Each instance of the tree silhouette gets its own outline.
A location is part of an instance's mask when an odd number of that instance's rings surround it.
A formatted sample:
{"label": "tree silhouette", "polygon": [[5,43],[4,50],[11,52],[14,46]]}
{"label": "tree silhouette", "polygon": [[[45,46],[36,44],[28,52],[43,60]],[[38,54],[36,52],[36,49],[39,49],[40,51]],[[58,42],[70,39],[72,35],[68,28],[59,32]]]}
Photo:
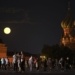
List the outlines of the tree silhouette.
{"label": "tree silhouette", "polygon": [[61,46],[57,44],[52,46],[46,45],[44,45],[42,50],[42,54],[47,56],[48,57],[54,58],[58,58],[58,59],[62,57],[64,58],[68,57],[73,58],[74,54],[72,50],[69,48],[65,46]]}

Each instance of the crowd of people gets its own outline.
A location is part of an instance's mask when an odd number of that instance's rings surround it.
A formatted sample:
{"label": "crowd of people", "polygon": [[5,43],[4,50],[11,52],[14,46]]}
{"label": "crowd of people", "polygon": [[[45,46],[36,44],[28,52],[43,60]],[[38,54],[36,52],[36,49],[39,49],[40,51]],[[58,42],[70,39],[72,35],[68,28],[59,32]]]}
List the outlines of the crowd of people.
{"label": "crowd of people", "polygon": [[59,59],[53,59],[49,57],[50,58],[45,58],[45,59],[37,57],[30,56],[28,59],[25,59],[25,57],[22,51],[19,53],[14,53],[12,57],[13,58],[12,63],[9,62],[9,58],[1,58],[0,61],[0,69],[3,70],[12,70],[18,72],[25,72],[27,68],[29,72],[30,71],[33,71],[34,68],[37,72],[38,71],[42,70],[45,71],[58,70],[64,70],[62,71],[67,70],[73,69],[75,65],[74,61],[70,60],[70,58],[69,57],[65,58],[62,58],[62,57]]}

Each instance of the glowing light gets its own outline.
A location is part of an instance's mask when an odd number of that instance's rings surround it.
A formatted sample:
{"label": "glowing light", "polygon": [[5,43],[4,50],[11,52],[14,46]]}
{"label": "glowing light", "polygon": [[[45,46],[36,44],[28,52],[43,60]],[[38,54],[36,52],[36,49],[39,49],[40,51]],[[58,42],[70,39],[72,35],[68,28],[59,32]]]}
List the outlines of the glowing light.
{"label": "glowing light", "polygon": [[11,30],[9,27],[5,27],[4,30],[5,35],[6,34],[10,34]]}

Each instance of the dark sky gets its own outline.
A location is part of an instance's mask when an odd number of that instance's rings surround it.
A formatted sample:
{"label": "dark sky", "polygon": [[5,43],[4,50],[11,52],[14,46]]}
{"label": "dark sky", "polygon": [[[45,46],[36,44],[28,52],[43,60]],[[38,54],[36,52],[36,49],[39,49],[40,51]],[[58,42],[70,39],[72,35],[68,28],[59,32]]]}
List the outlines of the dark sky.
{"label": "dark sky", "polygon": [[[68,0],[8,0],[10,1],[6,0],[2,0],[2,1],[0,0],[0,37],[6,45],[8,47],[8,51],[20,51],[22,50],[26,52],[35,53],[40,53],[42,48],[43,48],[43,45],[47,44],[53,46],[51,45],[59,44],[61,36],[63,32],[62,28],[61,27],[61,22],[65,17],[67,13],[68,7]],[[70,3],[71,1],[71,7],[72,15],[74,16],[72,16],[75,20],[75,0],[71,0]],[[11,29],[11,34],[7,35],[6,36],[3,32],[4,27],[10,27]]]}

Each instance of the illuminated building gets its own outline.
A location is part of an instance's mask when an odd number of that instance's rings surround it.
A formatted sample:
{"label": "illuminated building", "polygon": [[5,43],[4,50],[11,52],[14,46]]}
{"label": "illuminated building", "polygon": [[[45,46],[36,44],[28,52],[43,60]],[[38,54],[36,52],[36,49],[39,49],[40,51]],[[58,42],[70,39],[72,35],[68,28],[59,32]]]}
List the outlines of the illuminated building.
{"label": "illuminated building", "polygon": [[0,39],[0,58],[1,58],[5,57],[3,58],[7,57],[7,49],[6,45],[2,42],[2,39]]}
{"label": "illuminated building", "polygon": [[68,11],[67,15],[61,23],[61,27],[63,28],[63,32],[64,32],[62,37],[61,40],[61,44],[68,47],[73,50],[75,50],[75,30],[74,32],[75,27],[74,20],[73,20],[70,6],[70,0],[68,3]]}

